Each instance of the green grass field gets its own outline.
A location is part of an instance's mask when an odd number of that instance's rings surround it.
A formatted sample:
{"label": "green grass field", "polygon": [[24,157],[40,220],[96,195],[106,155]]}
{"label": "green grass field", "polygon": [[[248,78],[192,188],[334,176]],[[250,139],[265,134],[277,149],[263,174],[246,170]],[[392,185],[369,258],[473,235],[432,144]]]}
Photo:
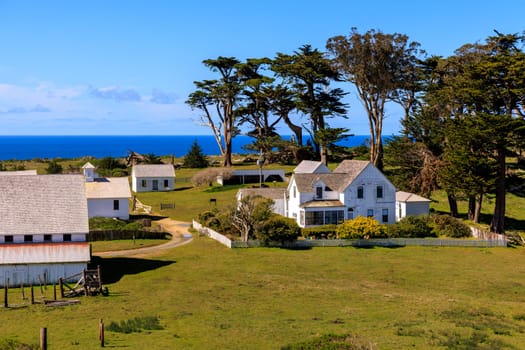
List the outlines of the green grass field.
{"label": "green grass field", "polygon": [[[475,248],[401,248],[395,249],[319,248],[308,250],[292,250],[263,248],[230,250],[205,237],[195,237],[193,242],[152,259],[115,258],[95,259],[94,264],[100,264],[110,293],[108,297],[80,297],[80,305],[53,308],[22,302],[20,289],[11,289],[9,298],[14,307],[0,310],[0,339],[13,339],[25,344],[38,343],[39,327],[48,327],[49,349],[90,349],[98,346],[98,322],[101,317],[108,324],[147,316],[158,317],[163,329],[126,334],[106,331],[106,347],[137,349],[274,349],[330,333],[341,334],[352,333],[376,345],[375,349],[464,349],[477,348],[458,344],[484,343],[476,349],[525,349],[525,250],[506,248],[481,249]],[[47,297],[52,298],[52,288],[48,287]]]}
{"label": "green grass field", "polygon": [[[104,319],[106,325],[146,317],[158,318],[162,329],[128,333],[106,331],[106,347],[133,349],[276,349],[329,334],[353,334],[380,349],[525,349],[525,248],[427,248],[409,247],[392,249],[318,248],[307,250],[291,250],[271,248],[229,249],[208,238],[195,236],[193,242],[149,259],[127,258],[95,258],[92,264],[102,266],[103,279],[109,290],[109,296],[79,297],[80,304],[63,307],[47,307],[42,304],[32,305],[22,298],[20,289],[10,289],[9,294],[10,308],[0,308],[0,350],[9,341],[25,344],[38,344],[39,327],[48,327],[49,349],[91,349],[99,347],[98,332],[99,319]],[[178,181],[176,190],[168,193],[146,193],[137,195],[145,204],[152,205],[155,212],[178,220],[189,221],[198,213],[211,207],[209,198],[216,198],[218,208],[232,203],[239,186],[193,188],[190,181]],[[522,228],[524,220],[524,198],[511,195],[508,204],[508,222]],[[431,206],[438,211],[447,211],[445,198],[437,193]],[[53,291],[49,285],[43,295],[36,289],[37,300],[52,299]],[[189,179],[197,170],[183,169],[177,172],[178,179]],[[175,202],[176,208],[160,211],[160,202]],[[484,219],[490,216],[490,202],[486,202]],[[95,251],[115,248],[98,247]]]}

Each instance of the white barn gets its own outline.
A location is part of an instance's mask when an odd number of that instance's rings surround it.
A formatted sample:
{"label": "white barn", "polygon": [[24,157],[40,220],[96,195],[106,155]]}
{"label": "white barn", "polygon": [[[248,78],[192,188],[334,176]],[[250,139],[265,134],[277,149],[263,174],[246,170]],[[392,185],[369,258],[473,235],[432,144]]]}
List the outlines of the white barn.
{"label": "white barn", "polygon": [[51,283],[57,282],[60,277],[64,278],[83,272],[90,260],[90,248],[86,238],[89,231],[87,203],[83,175],[33,175],[5,176],[0,183],[0,216],[2,220],[0,227],[0,286],[9,279],[10,286],[34,284],[44,281]]}
{"label": "white barn", "polygon": [[175,171],[173,165],[169,164],[141,164],[132,166],[132,188],[133,192],[145,192],[168,191],[174,190],[175,180]]}
{"label": "white barn", "polygon": [[113,177],[103,178],[99,177],[95,170],[95,167],[88,162],[83,167],[85,182],[86,195],[88,206],[88,218],[97,217],[118,218],[122,220],[129,220],[129,202],[131,195],[128,177]]}
{"label": "white barn", "polygon": [[396,221],[400,220],[407,216],[428,215],[429,213],[430,200],[428,199],[412,193],[400,191],[396,192]]}

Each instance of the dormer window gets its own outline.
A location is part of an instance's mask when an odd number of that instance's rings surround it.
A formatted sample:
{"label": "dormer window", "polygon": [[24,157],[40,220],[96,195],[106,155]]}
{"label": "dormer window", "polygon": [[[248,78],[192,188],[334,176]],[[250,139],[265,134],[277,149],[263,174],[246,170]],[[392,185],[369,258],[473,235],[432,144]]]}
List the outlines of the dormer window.
{"label": "dormer window", "polygon": [[320,187],[316,187],[316,197],[317,199],[321,199],[323,195],[323,188],[319,186]]}

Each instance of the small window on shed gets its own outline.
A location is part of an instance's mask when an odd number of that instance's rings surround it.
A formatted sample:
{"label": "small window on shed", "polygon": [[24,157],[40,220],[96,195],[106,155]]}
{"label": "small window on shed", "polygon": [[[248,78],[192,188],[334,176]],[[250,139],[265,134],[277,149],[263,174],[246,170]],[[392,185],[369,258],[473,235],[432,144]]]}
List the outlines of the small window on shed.
{"label": "small window on shed", "polygon": [[13,241],[13,235],[7,235],[5,236],[4,237],[4,242],[7,243],[12,243]]}
{"label": "small window on shed", "polygon": [[113,200],[113,210],[119,210],[119,206],[120,204],[119,200]]}
{"label": "small window on shed", "polygon": [[164,187],[167,188],[169,187],[169,180],[168,179],[164,179]]}
{"label": "small window on shed", "polygon": [[52,240],[52,235],[50,234],[45,234],[44,237],[44,242],[51,242]]}
{"label": "small window on shed", "polygon": [[24,242],[32,242],[33,240],[33,235],[24,235]]}
{"label": "small window on shed", "polygon": [[143,188],[147,187],[147,180],[143,180],[145,179],[141,180],[141,184]]}
{"label": "small window on shed", "polygon": [[72,240],[72,238],[71,234],[64,234],[63,236],[63,240],[64,242],[68,242]]}

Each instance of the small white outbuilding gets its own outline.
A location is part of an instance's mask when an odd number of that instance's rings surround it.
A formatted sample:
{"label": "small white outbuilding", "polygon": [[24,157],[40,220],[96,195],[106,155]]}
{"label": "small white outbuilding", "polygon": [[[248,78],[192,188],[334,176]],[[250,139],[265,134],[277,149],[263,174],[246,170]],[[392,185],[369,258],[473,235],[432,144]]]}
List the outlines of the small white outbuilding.
{"label": "small white outbuilding", "polygon": [[174,190],[175,180],[175,170],[173,164],[141,164],[132,166],[132,192],[147,192],[170,191]]}
{"label": "small white outbuilding", "polygon": [[420,196],[416,194],[402,191],[396,191],[396,221],[400,220],[407,216],[428,215],[429,213],[430,200],[426,198]]}

